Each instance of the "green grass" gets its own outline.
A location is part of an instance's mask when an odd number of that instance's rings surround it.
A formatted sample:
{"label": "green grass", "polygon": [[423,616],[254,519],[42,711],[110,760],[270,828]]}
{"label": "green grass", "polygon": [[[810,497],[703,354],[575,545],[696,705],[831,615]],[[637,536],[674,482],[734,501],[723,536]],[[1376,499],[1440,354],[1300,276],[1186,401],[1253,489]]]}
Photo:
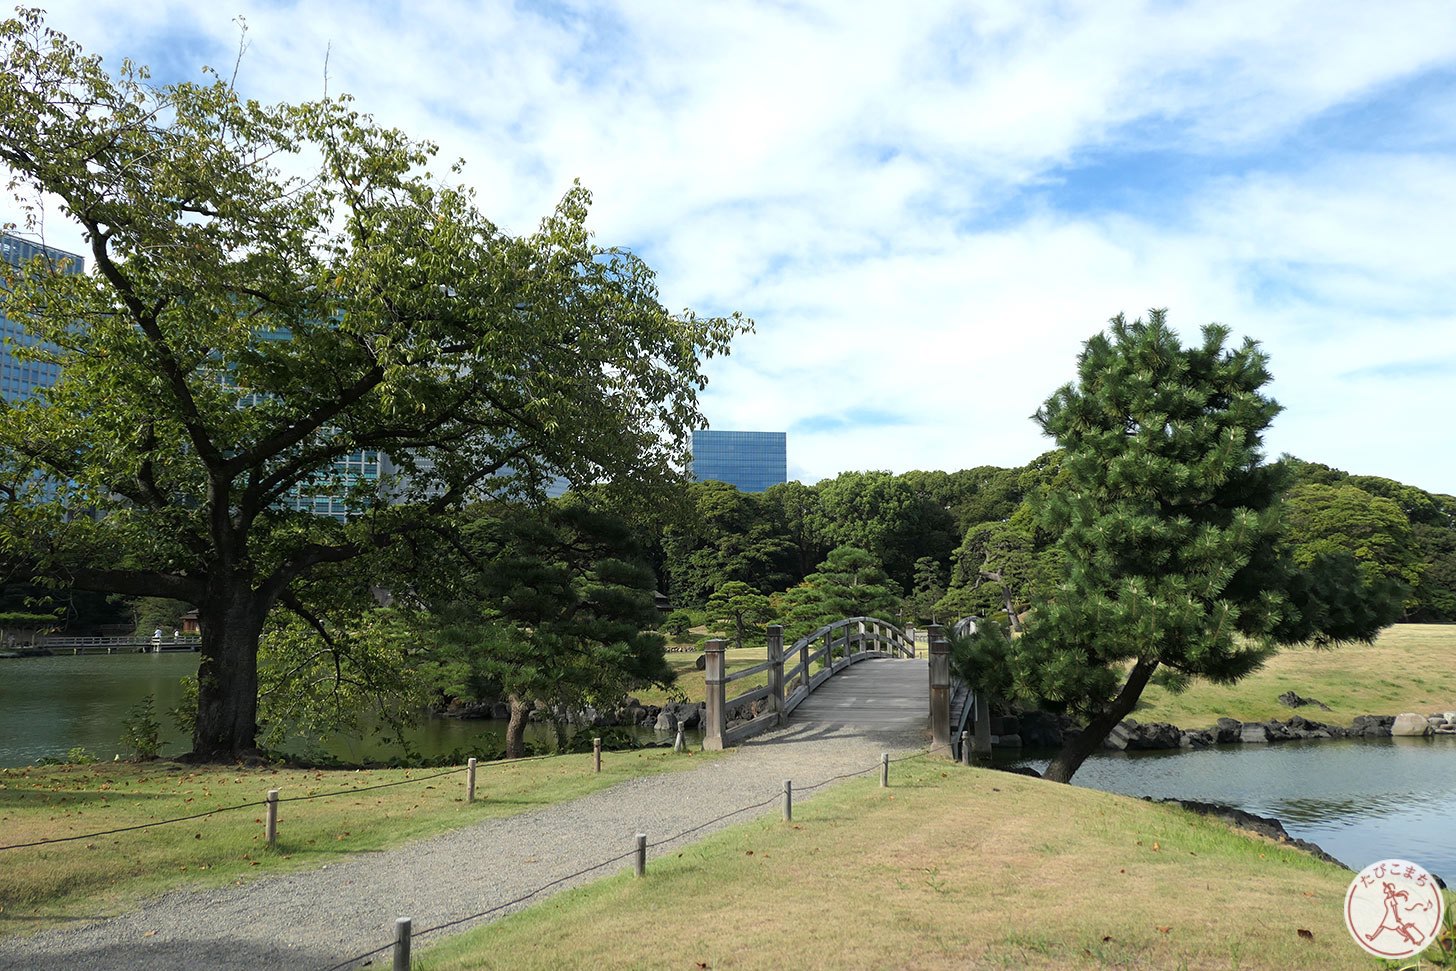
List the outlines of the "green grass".
{"label": "green grass", "polygon": [[[678,677],[672,692],[658,688],[635,690],[631,694],[644,704],[661,706],[671,700],[677,691],[681,691],[689,702],[703,702],[706,696],[704,671],[696,669],[696,663],[701,651],[671,652],[666,655],[667,661]],[[767,660],[767,647],[760,644],[737,649],[729,647],[725,652],[725,666],[728,675]],[[730,696],[767,684],[767,672],[729,685]]]}
{"label": "green grass", "polygon": [[510,917],[417,952],[416,967],[431,971],[496,968],[524,971],[567,967],[719,969],[794,968],[1189,968],[1370,969],[1376,966],[1349,938],[1340,915],[1350,874],[1296,851],[1171,807],[1053,783],[922,759],[894,766],[888,791],[869,780],[847,782],[796,808],[794,824],[773,819],[744,824],[650,862],[645,880],[620,874],[550,899]]}
{"label": "green grass", "polygon": [[[1296,713],[1313,720],[1345,725],[1362,714],[1396,714],[1406,710],[1426,714],[1437,711],[1456,711],[1456,625],[1396,625],[1383,632],[1373,645],[1349,645],[1327,650],[1302,647],[1283,650],[1261,670],[1230,687],[1199,681],[1179,696],[1150,685],[1132,716],[1140,721],[1169,721],[1184,728],[1206,727],[1222,715],[1246,721],[1286,719]],[[1290,710],[1276,700],[1289,689],[1306,698],[1315,698],[1332,707],[1328,713],[1313,706]]]}
{"label": "green grass", "polygon": [[[54,925],[71,915],[116,913],[143,897],[184,885],[219,885],[262,874],[313,867],[351,854],[374,851],[493,817],[506,816],[576,798],[636,776],[692,768],[711,756],[703,753],[676,754],[656,750],[604,753],[602,774],[591,771],[591,755],[568,755],[521,763],[482,763],[478,770],[477,802],[465,803],[465,771],[432,780],[364,792],[365,787],[434,775],[439,769],[338,771],[203,768],[164,763],[34,767],[0,771],[0,846],[84,834],[183,816],[256,800],[260,805],[190,821],[96,838],[0,852],[0,933],[22,932]],[[284,798],[345,790],[349,795],[280,804],[278,847],[269,851],[264,838],[262,798],[276,787]]]}

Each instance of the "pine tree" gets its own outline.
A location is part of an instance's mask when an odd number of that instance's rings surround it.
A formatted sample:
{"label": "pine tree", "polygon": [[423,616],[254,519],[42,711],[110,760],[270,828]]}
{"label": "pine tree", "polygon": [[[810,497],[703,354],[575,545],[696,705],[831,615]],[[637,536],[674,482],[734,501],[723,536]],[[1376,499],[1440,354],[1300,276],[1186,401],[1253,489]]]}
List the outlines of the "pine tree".
{"label": "pine tree", "polygon": [[1178,685],[1196,676],[1230,683],[1257,669],[1279,644],[1315,637],[1327,640],[1368,639],[1393,617],[1383,605],[1331,620],[1326,605],[1351,592],[1340,570],[1298,571],[1280,544],[1279,503],[1285,482],[1283,468],[1262,462],[1262,435],[1281,407],[1261,391],[1270,379],[1266,356],[1251,339],[1234,349],[1224,347],[1230,331],[1221,325],[1206,326],[1201,344],[1184,348],[1159,309],[1146,322],[1112,318],[1108,332],[1089,339],[1078,361],[1078,381],[1056,391],[1035,418],[1066,452],[1063,481],[1038,503],[1043,526],[1057,541],[1064,556],[1061,583],[1037,610],[1034,626],[1016,644],[1012,662],[1021,692],[1088,717],[1086,730],[1066,744],[1047,769],[1046,778],[1066,782],[1132,708],[1156,672]]}

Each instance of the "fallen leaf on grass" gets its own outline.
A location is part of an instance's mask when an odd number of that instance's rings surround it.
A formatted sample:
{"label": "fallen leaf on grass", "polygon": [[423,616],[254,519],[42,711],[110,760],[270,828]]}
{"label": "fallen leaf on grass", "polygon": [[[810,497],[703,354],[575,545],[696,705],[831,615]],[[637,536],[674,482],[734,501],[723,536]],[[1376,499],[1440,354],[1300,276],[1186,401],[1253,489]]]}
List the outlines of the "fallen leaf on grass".
{"label": "fallen leaf on grass", "polygon": [[1167,934],[1172,930],[1171,926],[1159,926],[1158,929],[1160,933]]}
{"label": "fallen leaf on grass", "polygon": [[1297,930],[1297,937],[1310,941],[1314,940],[1313,932],[1307,929],[1299,928]]}
{"label": "fallen leaf on grass", "polygon": [[1105,935],[1101,938],[1103,943],[1109,943],[1113,941],[1113,938],[1109,935]]}
{"label": "fallen leaf on grass", "polygon": [[157,935],[158,931],[156,930],[149,930],[144,932],[143,937],[152,937]]}

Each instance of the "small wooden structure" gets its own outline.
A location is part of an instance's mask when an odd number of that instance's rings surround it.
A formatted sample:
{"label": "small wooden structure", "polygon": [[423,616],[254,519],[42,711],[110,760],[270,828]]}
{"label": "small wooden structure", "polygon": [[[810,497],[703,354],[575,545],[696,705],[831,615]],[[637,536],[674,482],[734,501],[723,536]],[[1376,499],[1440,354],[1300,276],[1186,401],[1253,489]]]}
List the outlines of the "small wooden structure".
{"label": "small wooden structure", "polygon": [[[784,725],[793,710],[830,677],[856,663],[873,658],[915,658],[915,646],[903,630],[886,621],[868,617],[853,617],[827,625],[798,640],[786,651],[783,646],[782,626],[768,627],[766,661],[727,675],[724,639],[705,642],[706,707],[704,729],[704,748],[716,751],[740,743],[764,731]],[[727,694],[727,685],[767,672],[768,683],[730,698]],[[729,729],[729,713],[762,701],[767,703],[759,714]]]}

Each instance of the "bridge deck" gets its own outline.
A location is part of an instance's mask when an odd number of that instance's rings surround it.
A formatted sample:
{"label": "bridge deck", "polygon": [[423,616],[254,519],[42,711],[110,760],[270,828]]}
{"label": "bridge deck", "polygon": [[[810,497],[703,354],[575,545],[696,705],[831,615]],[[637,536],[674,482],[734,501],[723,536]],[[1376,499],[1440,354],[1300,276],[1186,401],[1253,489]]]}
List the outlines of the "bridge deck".
{"label": "bridge deck", "polygon": [[894,733],[926,730],[929,710],[929,663],[923,659],[873,659],[860,662],[835,675],[817,689],[796,708],[789,718],[789,727],[857,728]]}

